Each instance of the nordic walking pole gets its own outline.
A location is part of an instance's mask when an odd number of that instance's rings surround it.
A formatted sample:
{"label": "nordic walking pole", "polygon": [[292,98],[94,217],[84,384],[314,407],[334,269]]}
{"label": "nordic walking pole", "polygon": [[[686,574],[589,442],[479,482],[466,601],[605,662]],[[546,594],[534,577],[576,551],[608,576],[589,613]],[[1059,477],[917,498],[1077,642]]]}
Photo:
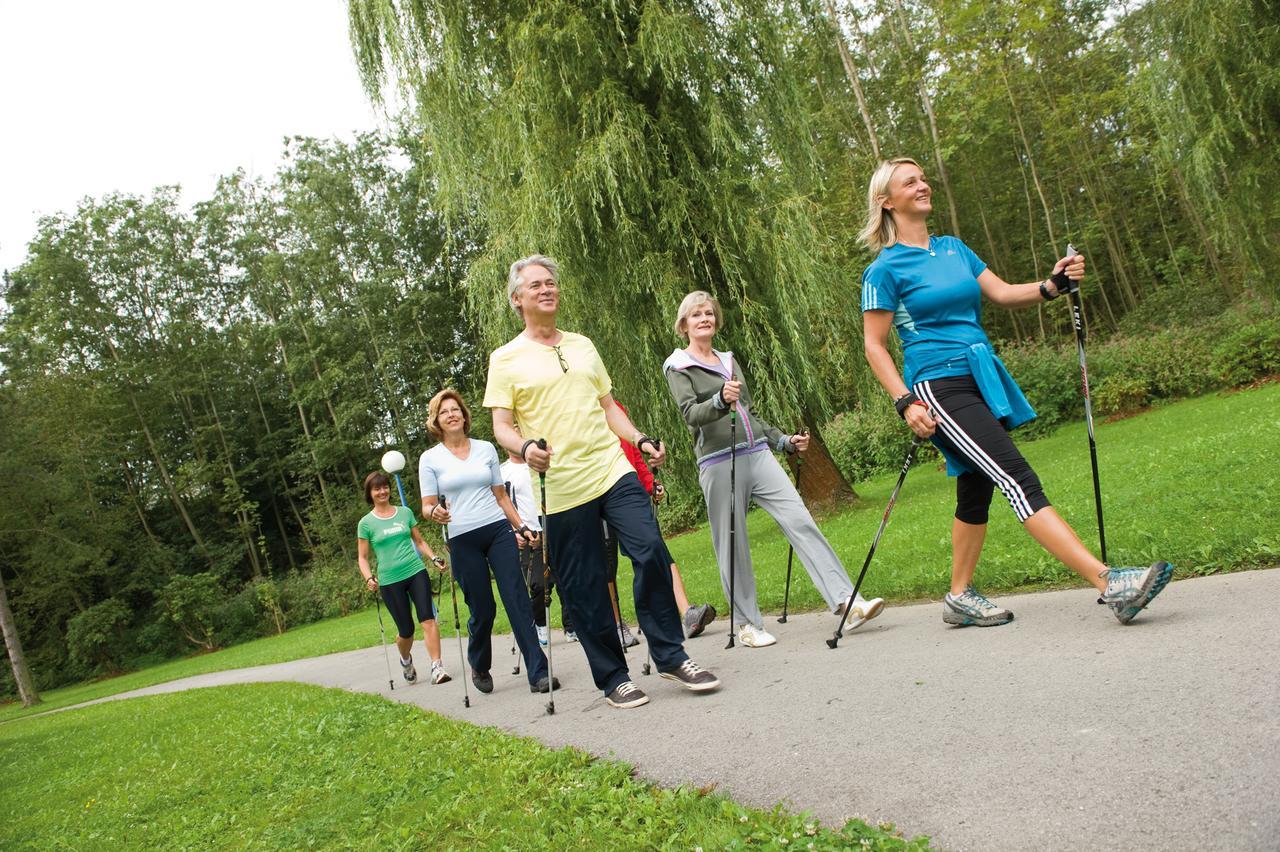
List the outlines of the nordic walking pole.
{"label": "nordic walking pole", "polygon": [[914,435],[912,444],[906,456],[896,485],[890,497],[879,526],[856,582],[852,593],[845,607],[833,637],[825,642],[830,649],[836,648],[842,635],[842,631],[852,609],[859,590],[882,535],[885,529],[908,472],[918,448],[927,440]]}
{"label": "nordic walking pole", "polygon": [[[518,548],[518,555],[520,562],[520,572],[525,582],[526,594],[531,596],[528,573],[525,571],[524,548]],[[513,627],[511,652],[516,658],[516,662],[512,672],[513,676],[519,676],[521,662],[517,647]],[[512,482],[504,482],[504,487],[513,506],[518,511]]]}
{"label": "nordic walking pole", "polygon": [[[1107,559],[1098,463],[1093,419],[1085,353],[1085,333],[1079,289],[1079,282],[1071,279],[1063,273],[1053,276],[1054,285],[1062,291],[1065,280],[1065,289],[1069,297],[1076,340],[1091,461],[1101,560],[1105,564],[1109,564]],[[1079,252],[1068,242],[1067,249],[1067,257],[1075,257]]]}
{"label": "nordic walking pole", "polygon": [[[647,458],[645,464],[653,479],[654,485],[653,497],[650,501],[652,516],[660,538],[662,534],[658,516],[656,498],[664,492],[664,487],[653,468],[648,465]],[[646,658],[642,668],[642,675],[650,676],[652,669],[651,664],[652,656],[651,649],[647,644],[646,649]],[[658,438],[654,438],[659,449],[662,447],[662,441]]]}
{"label": "nordic walking pole", "polygon": [[[469,666],[463,648],[457,603],[456,586],[456,579],[454,575],[454,569],[450,566],[450,587],[455,628],[461,661],[465,671]],[[462,678],[464,691],[464,707],[470,708],[469,695],[467,684],[468,678],[464,675]],[[442,526],[445,549],[449,552],[449,541],[448,524]],[[440,506],[447,511],[447,503],[445,495],[438,495]]]}
{"label": "nordic walking pole", "polygon": [[[730,573],[730,598],[729,602],[730,620],[729,636],[726,648],[731,650],[735,645],[734,622],[735,606],[734,597],[735,591],[736,517],[736,445],[737,423],[737,401],[731,404],[731,450],[730,501],[729,505],[730,515],[729,537],[730,545],[729,563]],[[729,368],[729,381],[733,378],[733,360],[731,354]]]}
{"label": "nordic walking pole", "polygon": [[[784,606],[782,614],[778,619],[778,623],[786,623],[788,619],[789,590],[791,578],[794,553],[794,549],[789,541],[788,552],[787,569],[784,596]],[[800,490],[800,475],[803,463],[803,456],[798,455],[796,461],[796,481],[795,486],[798,494]],[[800,434],[808,435],[807,429]]]}
{"label": "nordic walking pole", "polygon": [[[387,647],[384,624],[381,613],[381,594],[379,590],[374,590],[376,611],[380,631],[382,648],[384,652],[384,661],[386,665],[390,690],[394,691],[394,680],[391,672]],[[377,578],[374,574],[375,582]]]}
{"label": "nordic walking pole", "polygon": [[[547,553],[548,522],[547,515],[545,487],[545,471],[539,471],[541,522],[541,544],[544,567],[544,608],[547,615],[548,629],[550,625],[550,593],[551,573]],[[555,683],[553,661],[552,643],[549,636],[547,647],[548,673],[548,685],[549,699],[546,706],[546,713],[552,716],[555,712],[554,697]],[[543,438],[537,441],[538,448],[545,451],[547,446],[547,441]],[[561,594],[563,601],[563,588]]]}

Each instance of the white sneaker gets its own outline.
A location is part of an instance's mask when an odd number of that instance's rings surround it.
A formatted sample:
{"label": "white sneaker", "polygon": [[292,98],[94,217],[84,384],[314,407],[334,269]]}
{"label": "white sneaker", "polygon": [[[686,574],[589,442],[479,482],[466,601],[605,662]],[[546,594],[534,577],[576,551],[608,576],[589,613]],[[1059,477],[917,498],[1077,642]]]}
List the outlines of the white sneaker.
{"label": "white sneaker", "polygon": [[575,631],[567,631],[564,633],[566,642],[571,643],[575,643],[579,642],[578,636]]}
{"label": "white sneaker", "polygon": [[744,646],[757,648],[770,646],[776,643],[777,639],[762,628],[758,628],[748,623],[739,628],[738,641]]}
{"label": "white sneaker", "polygon": [[[852,608],[845,622],[844,630],[851,631],[856,629],[868,621],[878,616],[884,608],[884,601],[881,597],[867,600],[860,597],[853,602]],[[837,607],[835,615],[843,615],[845,604],[843,603]]]}
{"label": "white sneaker", "polygon": [[549,634],[548,627],[544,625],[541,626],[535,625],[537,635],[540,646],[546,647],[549,642]]}

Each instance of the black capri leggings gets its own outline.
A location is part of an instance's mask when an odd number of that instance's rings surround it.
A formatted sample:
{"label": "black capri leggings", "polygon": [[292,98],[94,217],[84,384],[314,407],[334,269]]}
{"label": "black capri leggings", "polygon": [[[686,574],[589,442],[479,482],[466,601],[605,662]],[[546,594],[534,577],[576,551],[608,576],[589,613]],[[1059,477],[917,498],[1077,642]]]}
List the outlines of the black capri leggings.
{"label": "black capri leggings", "polygon": [[1021,523],[1038,511],[1050,505],[1038,478],[1014,444],[1006,429],[995,417],[983,398],[971,375],[918,382],[912,390],[931,408],[937,423],[933,443],[963,460],[972,469],[958,477],[956,519],[974,525],[987,524],[994,488],[998,487],[1009,502]]}
{"label": "black capri leggings", "polygon": [[380,585],[379,589],[386,606],[396,625],[400,638],[412,638],[415,634],[415,624],[410,609],[410,600],[417,613],[419,623],[430,621],[435,619],[430,580],[425,568],[408,578],[386,585]]}

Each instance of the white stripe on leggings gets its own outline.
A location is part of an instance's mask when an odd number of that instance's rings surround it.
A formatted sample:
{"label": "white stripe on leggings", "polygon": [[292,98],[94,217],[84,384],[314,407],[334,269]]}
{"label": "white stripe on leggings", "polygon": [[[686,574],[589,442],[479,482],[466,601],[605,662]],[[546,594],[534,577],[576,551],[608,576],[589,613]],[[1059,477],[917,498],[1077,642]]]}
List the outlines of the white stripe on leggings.
{"label": "white stripe on leggings", "polygon": [[1025,493],[1014,477],[1009,474],[968,435],[940,405],[928,381],[917,383],[915,388],[918,394],[926,399],[944,434],[966,455],[967,459],[975,464],[996,483],[1010,504],[1019,520],[1024,523],[1033,513]]}

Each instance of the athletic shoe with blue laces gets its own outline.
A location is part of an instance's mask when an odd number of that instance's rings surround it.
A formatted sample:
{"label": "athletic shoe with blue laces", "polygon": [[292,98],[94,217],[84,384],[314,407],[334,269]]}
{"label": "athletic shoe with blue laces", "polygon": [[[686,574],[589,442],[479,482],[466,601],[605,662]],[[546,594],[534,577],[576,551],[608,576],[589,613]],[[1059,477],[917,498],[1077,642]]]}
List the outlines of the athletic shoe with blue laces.
{"label": "athletic shoe with blue laces", "polygon": [[996,605],[980,594],[970,585],[959,596],[948,593],[944,599],[944,612],[943,619],[945,623],[963,626],[975,625],[981,627],[1003,625],[1014,619],[1012,612]]}
{"label": "athletic shoe with blue laces", "polygon": [[1127,624],[1159,594],[1172,578],[1173,566],[1166,561],[1158,561],[1146,568],[1113,568],[1106,571],[1107,586],[1099,600],[1109,606],[1121,624]]}

